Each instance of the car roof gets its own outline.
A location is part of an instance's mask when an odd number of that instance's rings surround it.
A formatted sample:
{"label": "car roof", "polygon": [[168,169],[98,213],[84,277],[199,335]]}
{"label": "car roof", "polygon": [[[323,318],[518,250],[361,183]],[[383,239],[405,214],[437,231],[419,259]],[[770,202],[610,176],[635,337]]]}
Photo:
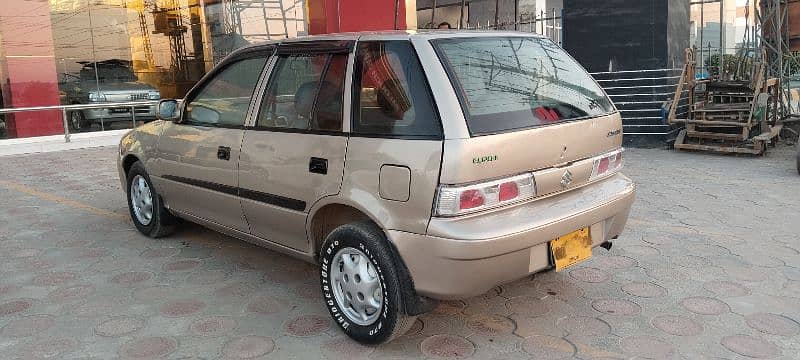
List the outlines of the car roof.
{"label": "car roof", "polygon": [[314,41],[355,41],[362,38],[391,40],[395,39],[397,40],[417,38],[430,39],[469,37],[529,37],[544,38],[543,36],[532,33],[513,31],[461,30],[432,29],[423,29],[419,30],[370,31],[358,32],[336,33],[318,35],[302,36],[293,38],[269,41],[250,45],[243,48],[255,48],[272,46],[280,44],[300,43]]}

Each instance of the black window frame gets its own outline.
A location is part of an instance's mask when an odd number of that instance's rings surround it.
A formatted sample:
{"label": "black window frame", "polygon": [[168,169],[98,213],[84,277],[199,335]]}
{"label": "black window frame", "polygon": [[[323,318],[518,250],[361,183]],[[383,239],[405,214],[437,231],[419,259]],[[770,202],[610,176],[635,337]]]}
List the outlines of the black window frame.
{"label": "black window frame", "polygon": [[[258,74],[259,79],[267,71],[267,67],[272,56],[274,56],[276,48],[274,45],[263,47],[244,48],[236,51],[228,56],[203,77],[188,91],[183,100],[181,106],[180,121],[178,124],[199,127],[234,129],[244,129],[247,121],[247,113],[242,124],[243,125],[234,125],[203,123],[191,121],[186,110],[187,106],[196,99],[200,92],[222,72],[231,66],[241,61],[263,57],[265,61],[261,70]],[[250,97],[251,105],[258,88],[258,81]]]}
{"label": "black window frame", "polygon": [[[394,139],[417,140],[434,140],[439,141],[444,140],[444,131],[439,108],[430,86],[429,80],[421,61],[415,46],[410,40],[397,39],[395,40],[361,40],[356,43],[353,52],[354,60],[352,77],[351,96],[350,133],[351,137]],[[404,42],[408,44],[421,72],[432,108],[432,113],[435,118],[434,120],[438,126],[438,134],[423,135],[377,134],[373,133],[359,132],[357,125],[360,119],[361,108],[360,97],[361,93],[362,65],[358,55],[358,48],[363,43],[372,43],[379,42],[383,43],[392,42]]]}
{"label": "black window frame", "polygon": [[[280,53],[276,54],[276,63],[269,75],[263,90],[261,103],[257,104],[257,110],[255,114],[256,121],[251,129],[255,130],[290,133],[299,133],[323,135],[340,135],[344,134],[343,125],[344,127],[344,93],[342,96],[342,129],[337,131],[333,130],[304,129],[298,128],[287,128],[261,125],[258,123],[264,103],[263,100],[267,94],[274,80],[273,75],[277,75],[277,62],[283,57],[288,58],[294,56],[314,56],[323,55],[326,57],[325,62],[315,89],[313,104],[311,108],[311,114],[316,114],[319,97],[320,87],[327,74],[332,62],[333,57],[337,55],[348,55],[339,53],[330,53],[326,52],[312,53],[303,52],[303,53],[288,52],[286,53]],[[345,75],[344,81],[347,81]],[[344,83],[342,88],[345,88]]]}

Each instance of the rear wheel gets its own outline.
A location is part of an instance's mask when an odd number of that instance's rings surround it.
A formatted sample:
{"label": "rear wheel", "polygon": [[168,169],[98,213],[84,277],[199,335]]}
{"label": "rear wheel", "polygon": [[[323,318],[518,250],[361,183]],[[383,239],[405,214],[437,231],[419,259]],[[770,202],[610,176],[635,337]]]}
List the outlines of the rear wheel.
{"label": "rear wheel", "polygon": [[367,221],[338,226],[327,238],[320,254],[320,269],[322,293],[328,309],[334,320],[346,335],[361,343],[368,344],[377,344],[387,342],[405,333],[413,324],[417,316],[405,315],[401,292],[402,284],[388,242],[383,233],[377,226]]}
{"label": "rear wheel", "polygon": [[128,205],[132,220],[136,228],[145,235],[155,238],[162,237],[168,235],[173,231],[175,219],[163,205],[160,197],[153,186],[151,181],[141,162],[137,161],[131,167],[128,172],[127,179],[127,185]]}

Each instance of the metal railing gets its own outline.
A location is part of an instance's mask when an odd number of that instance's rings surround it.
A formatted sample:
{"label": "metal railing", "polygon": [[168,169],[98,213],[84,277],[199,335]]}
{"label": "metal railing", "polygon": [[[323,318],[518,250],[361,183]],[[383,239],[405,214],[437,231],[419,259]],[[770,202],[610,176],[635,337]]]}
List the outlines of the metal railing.
{"label": "metal railing", "polygon": [[[147,106],[155,106],[159,101],[140,101],[138,102],[108,103],[86,104],[61,105],[30,107],[10,108],[0,108],[0,115],[26,112],[51,111],[56,110],[61,112],[64,131],[65,142],[70,142],[69,112],[91,109],[96,109],[129,108],[131,117],[132,127],[136,127],[136,107]],[[105,129],[102,125],[102,117],[101,120],[101,128]]]}
{"label": "metal railing", "polygon": [[[666,105],[672,101],[680,78],[680,69],[663,68],[665,69],[650,69],[596,72],[591,73],[607,93],[620,112],[623,122],[623,127],[626,134],[649,135],[662,135],[669,131],[664,110]],[[684,89],[679,101],[678,111],[682,114],[689,112],[688,90]]]}

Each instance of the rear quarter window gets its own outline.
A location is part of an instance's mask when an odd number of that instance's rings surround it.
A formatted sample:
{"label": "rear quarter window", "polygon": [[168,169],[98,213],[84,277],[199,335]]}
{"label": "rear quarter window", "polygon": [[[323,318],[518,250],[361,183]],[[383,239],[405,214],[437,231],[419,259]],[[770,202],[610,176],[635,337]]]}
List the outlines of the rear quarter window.
{"label": "rear quarter window", "polygon": [[429,139],[442,139],[441,123],[422,67],[411,43],[403,40],[392,41],[364,41],[358,43],[356,54],[353,100],[354,110],[352,132],[357,135]]}
{"label": "rear quarter window", "polygon": [[616,110],[602,89],[580,65],[550,40],[533,37],[480,37],[470,38],[436,39],[431,41],[445,68],[458,96],[472,135],[482,135],[505,132],[604,115]]}

